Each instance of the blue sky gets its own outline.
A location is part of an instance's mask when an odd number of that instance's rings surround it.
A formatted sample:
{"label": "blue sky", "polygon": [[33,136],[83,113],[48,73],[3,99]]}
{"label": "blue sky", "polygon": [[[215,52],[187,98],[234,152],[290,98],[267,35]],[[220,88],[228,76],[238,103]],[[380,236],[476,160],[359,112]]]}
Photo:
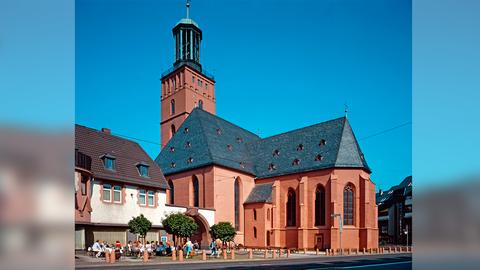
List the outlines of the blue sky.
{"label": "blue sky", "polygon": [[[372,171],[372,178],[378,188],[387,189],[411,173],[412,133],[411,124],[386,132],[381,132],[412,120],[412,97],[411,2],[403,0],[385,0],[265,1],[193,1],[191,5],[191,16],[203,30],[201,61],[204,67],[216,75],[217,115],[264,137],[343,116],[345,102],[349,108],[348,117]],[[114,133],[159,143],[160,136],[160,74],[172,65],[174,43],[171,30],[177,21],[185,16],[184,0],[77,0],[75,8],[75,53],[75,119],[76,123],[96,128],[109,127]],[[158,145],[138,141],[153,159],[160,150]]]}

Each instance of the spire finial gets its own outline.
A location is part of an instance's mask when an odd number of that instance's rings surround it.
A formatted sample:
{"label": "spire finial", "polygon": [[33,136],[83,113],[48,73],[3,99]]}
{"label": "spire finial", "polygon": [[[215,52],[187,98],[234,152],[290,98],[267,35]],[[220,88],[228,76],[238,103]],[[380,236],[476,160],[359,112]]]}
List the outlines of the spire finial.
{"label": "spire finial", "polygon": [[345,102],[344,107],[345,118],[347,118],[348,110],[348,106]]}
{"label": "spire finial", "polygon": [[190,0],[186,0],[186,18],[189,19],[189,12],[190,4]]}

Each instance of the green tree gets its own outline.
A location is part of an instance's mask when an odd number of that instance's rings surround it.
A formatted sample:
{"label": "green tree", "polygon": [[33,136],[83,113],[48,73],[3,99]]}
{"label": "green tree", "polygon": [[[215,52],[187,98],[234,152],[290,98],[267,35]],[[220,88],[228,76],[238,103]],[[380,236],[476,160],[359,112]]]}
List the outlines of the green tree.
{"label": "green tree", "polygon": [[236,231],[230,222],[219,222],[218,224],[214,224],[210,229],[210,233],[213,239],[220,239],[224,244],[233,240],[236,235]]}
{"label": "green tree", "polygon": [[190,237],[196,232],[199,228],[198,224],[194,220],[194,219],[184,214],[178,213],[172,213],[167,216],[162,222],[164,229],[170,234],[174,235],[177,243],[178,244],[179,237],[183,238]]}
{"label": "green tree", "polygon": [[139,234],[140,236],[143,240],[143,242],[145,242],[145,238],[148,231],[150,231],[152,224],[143,214],[140,214],[140,216],[134,217],[128,222],[129,230],[130,232],[135,234]]}

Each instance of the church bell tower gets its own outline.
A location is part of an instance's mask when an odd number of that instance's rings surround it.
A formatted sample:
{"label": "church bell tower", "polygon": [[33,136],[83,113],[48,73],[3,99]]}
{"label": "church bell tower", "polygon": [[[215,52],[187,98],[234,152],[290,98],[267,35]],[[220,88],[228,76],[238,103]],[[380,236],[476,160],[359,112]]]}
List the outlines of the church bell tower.
{"label": "church bell tower", "polygon": [[190,18],[190,2],[187,0],[186,5],[186,18],[181,19],[172,30],[175,43],[175,60],[172,67],[163,73],[161,79],[161,149],[165,146],[183,122],[194,108],[198,107],[215,115],[214,77],[207,72],[202,66],[200,62],[200,56],[202,36],[202,32],[197,23]]}

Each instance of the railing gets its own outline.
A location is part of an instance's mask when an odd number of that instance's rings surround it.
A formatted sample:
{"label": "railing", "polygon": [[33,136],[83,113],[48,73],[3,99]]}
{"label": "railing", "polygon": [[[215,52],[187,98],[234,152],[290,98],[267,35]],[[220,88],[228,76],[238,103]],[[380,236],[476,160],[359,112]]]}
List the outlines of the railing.
{"label": "railing", "polygon": [[201,73],[208,78],[214,81],[215,79],[214,75],[206,70],[205,68],[201,67],[201,68],[197,65],[191,62],[182,61],[180,65],[176,65],[168,69],[164,72],[161,75],[162,78],[173,72],[175,70],[181,66],[184,65],[191,67],[197,70],[197,71],[201,70],[200,74]]}
{"label": "railing", "polygon": [[91,157],[75,149],[75,167],[81,168],[85,169],[89,171],[91,170],[91,161],[92,161]]}

